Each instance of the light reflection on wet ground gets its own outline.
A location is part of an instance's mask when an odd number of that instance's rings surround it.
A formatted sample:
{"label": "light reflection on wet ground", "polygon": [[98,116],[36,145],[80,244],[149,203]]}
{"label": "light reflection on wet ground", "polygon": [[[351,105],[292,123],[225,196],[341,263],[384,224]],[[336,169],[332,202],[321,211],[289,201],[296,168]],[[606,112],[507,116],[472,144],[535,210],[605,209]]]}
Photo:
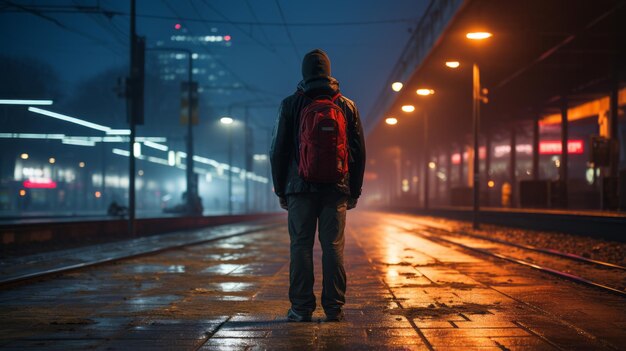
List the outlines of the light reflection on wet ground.
{"label": "light reflection on wet ground", "polygon": [[[226,350],[253,349],[435,349],[458,350],[475,349],[496,350],[574,348],[601,349],[607,346],[601,340],[612,345],[624,339],[624,332],[598,320],[610,321],[611,325],[626,325],[626,308],[619,300],[508,264],[486,260],[415,236],[385,221],[383,215],[349,214],[345,253],[348,287],[345,323],[316,323],[324,315],[320,308],[314,313],[314,323],[287,323],[285,316],[288,306],[288,238],[286,227],[139,258],[64,275],[59,278],[0,292],[0,348],[15,349],[180,349]],[[319,302],[321,283],[321,254],[317,243],[315,252],[316,268],[316,293]],[[568,326],[576,326],[600,336],[594,341]]]}

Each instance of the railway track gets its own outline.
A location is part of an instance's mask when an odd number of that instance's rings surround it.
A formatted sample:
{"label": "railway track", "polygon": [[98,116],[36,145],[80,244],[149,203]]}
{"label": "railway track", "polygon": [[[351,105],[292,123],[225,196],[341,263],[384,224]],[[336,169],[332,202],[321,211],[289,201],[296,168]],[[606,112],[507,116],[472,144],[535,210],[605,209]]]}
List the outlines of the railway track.
{"label": "railway track", "polygon": [[[91,267],[144,256],[153,255],[167,251],[213,242],[243,235],[256,233],[262,231],[279,227],[285,225],[282,223],[277,223],[260,224],[249,228],[244,228],[219,235],[202,239],[191,240],[168,245],[159,245],[137,250],[130,250],[124,254],[120,254],[74,263],[61,264],[43,269],[27,272],[20,274],[15,274],[3,277],[0,277],[0,290],[14,287],[19,284],[27,284],[33,281],[52,277],[61,274],[75,271]],[[151,236],[143,239],[150,240]]]}
{"label": "railway track", "polygon": [[[409,222],[412,226],[407,226],[407,220],[390,220],[397,227],[429,240],[452,245],[488,256],[508,261],[563,278],[578,283],[600,289],[604,291],[626,297],[626,290],[624,286],[626,282],[626,267],[612,263],[591,259],[570,253],[511,242],[464,231],[450,230],[430,225],[420,221]],[[529,252],[536,258],[528,257]]]}

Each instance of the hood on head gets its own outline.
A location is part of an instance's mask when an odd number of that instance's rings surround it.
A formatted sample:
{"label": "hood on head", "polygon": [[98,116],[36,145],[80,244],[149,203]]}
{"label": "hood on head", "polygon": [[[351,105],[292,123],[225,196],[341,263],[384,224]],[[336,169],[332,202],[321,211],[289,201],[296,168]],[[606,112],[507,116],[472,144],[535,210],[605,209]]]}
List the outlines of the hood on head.
{"label": "hood on head", "polygon": [[305,55],[303,59],[302,66],[302,72],[303,80],[307,81],[323,77],[331,77],[331,65],[330,60],[328,56],[323,50],[319,49],[314,49]]}

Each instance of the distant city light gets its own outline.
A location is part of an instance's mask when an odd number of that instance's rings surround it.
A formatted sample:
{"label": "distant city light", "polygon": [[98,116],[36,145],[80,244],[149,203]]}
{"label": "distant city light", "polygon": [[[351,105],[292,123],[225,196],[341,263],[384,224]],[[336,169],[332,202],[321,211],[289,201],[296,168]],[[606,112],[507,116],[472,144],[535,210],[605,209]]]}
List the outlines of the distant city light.
{"label": "distant city light", "polygon": [[448,67],[451,68],[458,68],[460,66],[460,62],[456,61],[448,61],[444,64]]}
{"label": "distant city light", "polygon": [[471,32],[466,34],[466,38],[473,40],[480,40],[489,38],[493,36],[493,34],[488,32]]}
{"label": "distant city light", "polygon": [[168,165],[171,166],[175,166],[176,164],[176,156],[175,151],[171,150],[168,153]]}
{"label": "distant city light", "polygon": [[49,162],[50,164],[54,164],[56,162],[55,158],[51,157],[50,159],[49,157]]}
{"label": "distant city light", "polygon": [[22,153],[20,156],[20,158],[25,160],[29,158],[29,154],[25,153]]}
{"label": "distant city light", "polygon": [[410,190],[409,183],[408,179],[403,179],[402,182],[402,188],[401,188],[403,192],[408,192]]}
{"label": "distant city light", "polygon": [[223,37],[225,41],[230,41],[232,39],[230,35],[226,35]]}
{"label": "distant city light", "polygon": [[79,162],[79,166],[80,168],[84,168],[85,166],[85,162]]}
{"label": "distant city light", "polygon": [[431,169],[435,169],[436,167],[436,166],[435,162],[432,162],[432,161],[428,163],[428,167]]}
{"label": "distant city light", "polygon": [[229,117],[224,117],[220,118],[220,123],[227,125],[232,124],[234,122],[233,118]]}
{"label": "distant city light", "polygon": [[24,197],[26,194],[26,190],[22,189],[19,190],[19,195],[20,197]]}
{"label": "distant city light", "polygon": [[399,82],[394,82],[391,86],[394,91],[398,92],[402,89],[403,85],[403,83]]}
{"label": "distant city light", "polygon": [[51,105],[53,104],[53,100],[30,100],[8,99],[0,99],[0,104],[9,105]]}
{"label": "distant city light", "polygon": [[417,95],[424,96],[432,95],[436,92],[432,89],[420,88],[421,89],[417,89],[416,92]]}
{"label": "distant city light", "polygon": [[402,111],[407,112],[411,112],[415,111],[415,107],[412,105],[404,105],[401,107]]}
{"label": "distant city light", "polygon": [[143,176],[144,175],[144,171],[143,170],[139,170],[138,173],[139,176]]}
{"label": "distant city light", "polygon": [[[562,153],[562,145],[560,140],[548,140],[546,141],[541,141],[539,144],[539,155],[557,155]],[[567,147],[569,154],[583,154],[584,150],[584,144],[583,140],[568,140]]]}
{"label": "distant city light", "polygon": [[179,23],[176,23],[174,26],[174,27],[176,30],[180,30],[182,27],[183,26]]}
{"label": "distant city light", "polygon": [[493,180],[489,180],[487,184],[489,188],[493,188],[495,186],[495,182]]}
{"label": "distant city light", "polygon": [[399,122],[398,121],[397,119],[393,117],[390,117],[385,119],[385,123],[389,125],[395,125]]}
{"label": "distant city light", "polygon": [[262,161],[267,160],[267,155],[265,154],[254,154],[253,157],[254,160],[258,161]]}
{"label": "distant city light", "polygon": [[40,189],[53,189],[57,187],[57,183],[48,178],[34,178],[23,182],[23,186],[28,189],[33,189],[31,188]]}
{"label": "distant city light", "polygon": [[100,191],[96,191],[94,194],[95,197],[97,198],[101,198],[102,195]]}
{"label": "distant city light", "polygon": [[73,117],[54,112],[34,107],[29,107],[28,111],[58,119],[73,123],[84,126],[89,128],[98,130],[106,132],[112,129],[111,128],[94,123],[86,121]]}

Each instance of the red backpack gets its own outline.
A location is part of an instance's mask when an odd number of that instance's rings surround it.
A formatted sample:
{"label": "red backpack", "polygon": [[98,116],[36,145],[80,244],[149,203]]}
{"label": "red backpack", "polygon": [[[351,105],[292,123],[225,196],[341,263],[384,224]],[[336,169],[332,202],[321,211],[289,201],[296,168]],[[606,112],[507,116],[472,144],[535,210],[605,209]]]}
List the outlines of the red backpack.
{"label": "red backpack", "polygon": [[299,151],[299,158],[298,171],[300,176],[308,182],[329,183],[335,183],[342,179],[348,172],[348,152],[346,128],[347,123],[343,110],[334,103],[342,94],[338,93],[333,97],[321,96],[316,98],[300,112]]}

